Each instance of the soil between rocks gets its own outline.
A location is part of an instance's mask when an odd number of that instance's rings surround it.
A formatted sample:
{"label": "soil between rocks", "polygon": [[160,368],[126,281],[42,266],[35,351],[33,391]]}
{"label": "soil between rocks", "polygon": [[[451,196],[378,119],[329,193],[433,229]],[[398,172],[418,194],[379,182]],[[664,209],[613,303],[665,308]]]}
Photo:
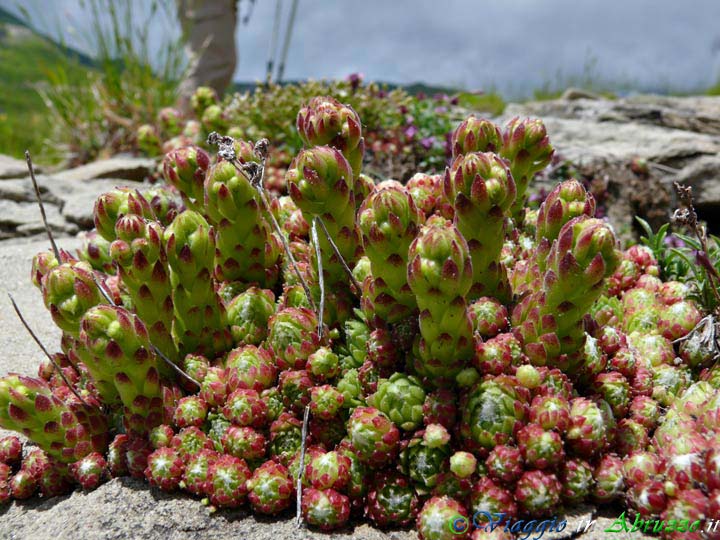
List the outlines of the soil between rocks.
{"label": "soil between rocks", "polygon": [[[366,524],[356,524],[331,534],[296,528],[292,511],[277,518],[258,518],[244,510],[211,512],[200,501],[185,494],[167,494],[149,487],[146,483],[130,478],[117,478],[88,493],[78,491],[66,496],[48,499],[34,498],[0,507],[0,539],[24,540],[131,539],[160,540],[209,540],[231,538],[253,540],[304,539],[323,540],[335,539],[356,540],[416,540],[417,534],[414,530],[380,531]],[[0,376],[12,371],[34,376],[43,356],[17,318],[6,294],[11,293],[24,315],[45,345],[52,352],[59,349],[60,334],[43,305],[40,293],[30,282],[31,259],[37,252],[50,248],[46,239],[24,243],[0,243],[0,348]],[[542,539],[555,540],[581,537],[585,540],[648,540],[652,537],[639,533],[619,533],[605,532],[621,512],[620,508],[605,508],[596,516],[597,509],[591,506],[583,506],[558,513],[558,520],[566,519],[568,523],[563,533],[544,533]],[[60,247],[73,251],[81,245],[78,238],[64,238],[57,241]],[[592,519],[597,519],[593,527],[584,533],[577,533],[578,527]],[[539,533],[533,533],[527,539],[537,539]],[[8,434],[0,429],[0,436]]]}

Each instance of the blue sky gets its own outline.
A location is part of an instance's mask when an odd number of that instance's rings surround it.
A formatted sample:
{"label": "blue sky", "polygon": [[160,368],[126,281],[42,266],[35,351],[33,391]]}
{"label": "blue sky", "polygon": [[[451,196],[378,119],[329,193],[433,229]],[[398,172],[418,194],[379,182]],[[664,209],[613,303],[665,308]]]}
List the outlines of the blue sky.
{"label": "blue sky", "polygon": [[[476,89],[496,89],[517,97],[543,85],[566,84],[590,74],[594,81],[622,87],[630,86],[648,90],[691,90],[714,83],[720,76],[720,0],[446,0],[442,3],[435,0],[299,0],[299,8],[286,70],[286,78],[341,77],[358,70],[369,78],[401,83],[422,82]],[[264,76],[276,0],[257,0],[250,23],[238,27],[237,38],[240,60],[236,73],[237,80],[257,80]],[[31,10],[39,14],[36,25],[49,28],[66,27],[69,42],[83,48],[81,34],[89,19],[79,0],[25,0]],[[173,26],[156,19],[152,23],[157,45]],[[0,6],[13,9],[16,0],[0,0]],[[289,11],[291,0],[282,0],[285,14]],[[140,0],[137,4],[146,7],[151,0]],[[146,20],[144,13],[138,13],[138,21]],[[240,4],[245,11],[249,3],[245,0]]]}

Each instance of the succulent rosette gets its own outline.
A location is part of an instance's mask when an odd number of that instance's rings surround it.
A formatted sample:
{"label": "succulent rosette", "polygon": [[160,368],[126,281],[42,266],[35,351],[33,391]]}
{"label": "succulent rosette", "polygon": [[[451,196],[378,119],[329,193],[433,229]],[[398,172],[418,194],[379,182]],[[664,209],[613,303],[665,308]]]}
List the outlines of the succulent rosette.
{"label": "succulent rosette", "polygon": [[22,444],[19,438],[13,435],[10,435],[0,438],[0,463],[10,465],[14,465],[20,462],[22,458]]}
{"label": "succulent rosette", "polygon": [[303,489],[302,506],[302,513],[304,518],[307,523],[326,531],[336,529],[344,525],[349,518],[350,510],[350,502],[348,497],[332,489],[321,490],[313,488]]}
{"label": "succulent rosette", "polygon": [[230,349],[231,337],[224,307],[214,288],[212,278],[215,250],[215,234],[204,218],[198,212],[186,211],[177,216],[173,222],[164,232],[163,236],[170,269],[170,282],[173,289],[172,295],[174,314],[172,333],[182,357],[188,353],[197,353],[212,356]]}
{"label": "succulent rosette", "polygon": [[247,388],[260,392],[273,386],[277,378],[277,370],[272,355],[268,350],[251,345],[234,349],[228,353],[226,361],[226,368],[228,375],[228,384],[231,389]]}
{"label": "succulent rosette", "polygon": [[472,286],[467,299],[473,299],[483,296],[493,296],[503,301],[510,299],[510,290],[505,271],[499,260],[504,238],[505,216],[515,200],[516,192],[515,182],[506,163],[495,154],[476,152],[457,157],[450,168],[446,170],[444,181],[444,197],[455,209],[454,223],[467,241],[469,252],[472,262]]}
{"label": "succulent rosette", "polygon": [[118,187],[99,196],[94,205],[93,219],[98,234],[108,242],[112,242],[116,237],[115,227],[117,222],[123,215],[134,214],[149,219],[155,219],[154,213],[149,203],[138,190],[127,187]]}
{"label": "succulent rosette", "polygon": [[618,262],[615,237],[611,229],[603,221],[582,216],[573,219],[563,225],[547,256],[547,267],[542,284],[536,291],[526,296],[515,308],[512,317],[516,332],[524,343],[524,350],[534,365],[548,365],[567,369],[575,364],[585,342],[585,334],[582,320],[594,301],[600,294],[603,281],[614,269]]}
{"label": "succulent rosette", "polygon": [[[129,214],[118,218],[115,227],[115,239],[110,246],[109,255],[117,266],[119,276],[132,301],[135,311],[147,327],[151,342],[173,361],[177,360],[177,348],[171,334],[173,319],[173,303],[169,272],[163,239],[163,228],[158,222],[148,221],[142,216],[135,214]],[[163,374],[170,375],[169,368],[162,366]]]}
{"label": "succulent rosette", "polygon": [[617,499],[624,493],[625,483],[623,473],[623,461],[616,455],[606,454],[599,462],[596,466],[593,475],[594,484],[592,493],[595,499],[601,503],[607,503]]}
{"label": "succulent rosette", "polygon": [[505,444],[513,439],[515,432],[522,426],[527,414],[527,397],[521,392],[516,380],[506,376],[500,376],[489,378],[479,383],[466,394],[461,405],[462,415],[460,427],[460,432],[469,448],[482,453],[487,453],[499,444]]}
{"label": "succulent rosette", "polygon": [[429,219],[409,248],[408,282],[417,299],[420,315],[419,321],[421,337],[417,343],[417,355],[414,366],[420,375],[428,378],[436,385],[448,384],[467,364],[473,353],[472,326],[467,312],[464,297],[469,291],[472,283],[472,264],[466,241],[455,226],[439,217]]}
{"label": "succulent rosette", "polygon": [[263,514],[272,515],[280,513],[291,505],[295,491],[294,482],[285,466],[273,461],[267,461],[254,470],[251,478],[247,481],[248,499],[253,511]]}
{"label": "succulent rosette", "polygon": [[524,460],[529,467],[539,469],[553,469],[564,460],[564,455],[563,440],[558,432],[551,430],[545,430],[537,424],[529,423],[517,432],[516,439]]}
{"label": "succulent rosette", "polygon": [[383,465],[393,460],[397,453],[400,434],[398,429],[390,419],[382,412],[372,407],[356,407],[348,420],[347,428],[349,439],[353,449],[364,463],[375,467]]}
{"label": "succulent rosette", "polygon": [[273,233],[258,193],[245,174],[240,173],[229,161],[220,161],[208,170],[204,184],[206,213],[216,232],[215,253],[215,277],[221,281],[242,281],[248,283],[255,283],[262,287],[273,287],[279,275],[279,260],[281,248]]}
{"label": "succulent rosette", "polygon": [[274,295],[271,290],[252,287],[233,298],[227,305],[227,314],[228,322],[234,343],[240,345],[260,345],[267,337],[269,317],[275,312]]}
{"label": "succulent rosette", "polygon": [[554,153],[554,149],[550,144],[546,129],[542,121],[538,119],[520,119],[516,117],[508,122],[502,134],[502,145],[498,153],[510,162],[510,169],[517,186],[517,196],[512,211],[514,216],[521,215],[524,210],[525,194],[528,186],[535,174],[544,169],[550,162]]}
{"label": "succulent rosette", "polygon": [[412,485],[407,477],[397,473],[387,472],[382,472],[373,480],[373,486],[367,494],[366,513],[369,519],[376,525],[380,527],[398,526],[402,527],[410,525],[415,519],[419,510],[419,500]]}
{"label": "succulent rosette", "polygon": [[87,311],[94,306],[106,303],[100,291],[94,281],[94,272],[88,263],[81,262],[65,263],[52,267],[42,280],[42,286],[43,300],[55,323],[61,330],[77,338],[80,330],[80,321]]}
{"label": "succulent rosette", "polygon": [[152,348],[146,328],[137,316],[121,307],[101,305],[90,309],[82,319],[80,341],[84,347],[83,360],[102,397],[110,403],[121,402],[123,406],[125,424],[127,429],[142,435],[163,421],[163,402],[159,377],[158,360]]}
{"label": "succulent rosette", "polygon": [[185,203],[189,208],[201,211],[204,209],[204,184],[206,173],[210,165],[210,158],[207,152],[196,146],[186,146],[172,151],[166,155],[163,161],[163,175],[168,184],[173,185],[181,194]]}
{"label": "succulent rosette", "polygon": [[498,152],[502,146],[502,134],[498,126],[486,119],[476,117],[472,115],[462,121],[453,133],[450,141],[451,145],[453,158],[463,155],[475,152]]}
{"label": "succulent rosette", "polygon": [[420,540],[448,540],[460,538],[468,538],[470,529],[470,519],[464,506],[456,500],[447,496],[431,497],[424,505],[417,516],[416,525]]}
{"label": "succulent rosette", "polygon": [[245,500],[248,490],[246,483],[251,476],[251,472],[244,460],[228,455],[222,455],[211,463],[208,468],[207,492],[212,504],[218,507],[234,508],[240,506]]}
{"label": "succulent rosette", "polygon": [[526,471],[518,480],[515,489],[514,495],[519,507],[525,512],[534,516],[539,516],[548,515],[560,502],[562,490],[562,486],[556,475],[538,470]]}
{"label": "succulent rosette", "polygon": [[[309,224],[317,217],[322,218],[326,228],[336,244],[340,253],[350,267],[353,267],[358,256],[359,239],[355,223],[355,211],[356,207],[353,180],[354,176],[348,161],[338,149],[326,146],[320,146],[301,151],[289,167],[286,178],[290,195]],[[323,269],[329,285],[341,285],[347,288],[346,278],[341,262],[337,257],[322,231],[318,231],[319,246],[322,254]]]}
{"label": "succulent rosette", "polygon": [[317,350],[320,345],[320,341],[317,331],[318,322],[316,314],[308,308],[290,308],[280,310],[270,317],[268,336],[266,343],[274,353],[276,365],[280,370],[295,369],[304,369],[309,356]]}
{"label": "succulent rosette", "polygon": [[578,397],[571,401],[569,426],[565,434],[565,442],[569,449],[577,455],[587,458],[597,455],[611,443],[615,422],[610,406],[604,400],[600,399],[593,401],[586,398]]}
{"label": "succulent rosette", "polygon": [[319,96],[310,100],[298,113],[296,122],[298,133],[305,144],[309,147],[329,145],[341,151],[351,166],[355,177],[360,174],[365,145],[362,136],[362,126],[360,118],[353,108],[329,96]]}
{"label": "succulent rosette", "polygon": [[407,181],[406,186],[414,202],[416,207],[424,213],[426,217],[432,215],[442,202],[442,175],[432,175],[421,173],[416,173]]}
{"label": "succulent rosette", "polygon": [[406,187],[395,181],[390,180],[378,184],[363,202],[359,210],[357,218],[358,228],[361,234],[364,251],[370,262],[372,276],[371,281],[366,280],[367,285],[363,300],[363,308],[368,319],[376,319],[390,323],[395,323],[412,313],[417,307],[416,300],[408,285],[407,269],[408,249],[423,221],[423,217]]}
{"label": "succulent rosette", "polygon": [[449,463],[448,459],[451,453],[449,442],[450,437],[444,427],[438,424],[432,424],[423,431],[417,432],[415,437],[405,444],[400,454],[400,465],[403,473],[407,475],[414,483],[416,490],[419,494],[427,494],[437,485],[440,475],[448,469]]}
{"label": "succulent rosette", "polygon": [[231,424],[225,431],[221,439],[221,443],[224,450],[227,454],[252,462],[264,458],[266,453],[267,443],[266,439],[262,432],[256,430],[250,427],[239,427]]}
{"label": "succulent rosette", "polygon": [[406,431],[411,431],[415,429],[422,423],[423,415],[423,407],[426,395],[420,382],[417,378],[400,373],[395,373],[388,379],[382,379],[378,384],[377,391],[368,400],[368,404],[377,408],[390,418],[397,426]]}

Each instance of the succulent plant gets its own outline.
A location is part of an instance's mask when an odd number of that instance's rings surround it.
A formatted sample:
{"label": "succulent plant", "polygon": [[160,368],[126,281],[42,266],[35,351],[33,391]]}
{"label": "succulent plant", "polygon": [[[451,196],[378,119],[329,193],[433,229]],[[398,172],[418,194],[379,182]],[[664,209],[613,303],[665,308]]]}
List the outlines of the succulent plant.
{"label": "succulent plant", "polygon": [[420,540],[449,540],[455,538],[468,538],[470,526],[468,513],[461,503],[447,496],[433,497],[424,504],[417,517],[416,524]]}
{"label": "succulent plant", "polygon": [[571,401],[570,418],[570,423],[565,435],[566,444],[572,452],[581,457],[590,458],[602,451],[610,442],[615,422],[608,404],[602,400],[593,401],[579,396]]}
{"label": "succulent plant", "polygon": [[251,345],[259,345],[266,339],[268,330],[268,320],[275,310],[274,302],[275,298],[271,290],[254,287],[250,288],[234,297],[227,305],[227,317],[234,344]]}
{"label": "succulent plant", "polygon": [[387,472],[382,472],[373,480],[373,486],[368,493],[365,513],[373,523],[380,527],[404,527],[410,525],[415,519],[419,510],[419,499],[407,477],[397,473]]}
{"label": "succulent plant", "polygon": [[181,355],[189,353],[198,353],[210,356],[227,351],[231,342],[231,336],[224,307],[213,286],[212,278],[215,250],[215,234],[204,218],[199,213],[188,210],[178,215],[173,222],[164,232],[163,238],[170,271],[170,283],[173,289],[172,296],[174,314],[172,333]]}
{"label": "succulent plant", "polygon": [[232,389],[250,389],[260,392],[273,386],[276,381],[277,371],[272,355],[268,350],[251,345],[234,349],[227,355],[226,364],[226,369],[228,373],[228,386]]}
{"label": "succulent plant", "polygon": [[267,461],[254,470],[251,478],[247,480],[248,498],[253,511],[263,514],[270,515],[278,514],[290,506],[295,490],[294,484],[286,467],[273,461]]}
{"label": "succulent plant", "polygon": [[[23,433],[37,444],[50,456],[62,463],[70,463],[82,458],[94,451],[104,452],[108,441],[107,420],[103,415],[89,414],[88,408],[82,404],[72,407],[57,397],[45,381],[15,374],[11,374],[0,379],[0,427],[17,431]],[[99,433],[93,437],[95,430],[89,423],[90,419],[99,421]]]}
{"label": "succulent plant", "polygon": [[348,497],[332,489],[321,490],[312,488],[303,490],[302,505],[302,513],[306,522],[311,525],[316,526],[322,530],[332,530],[341,527],[347,522],[350,512],[350,503]]}
{"label": "succulent plant", "polygon": [[470,300],[483,296],[492,296],[506,302],[510,296],[510,289],[504,269],[499,259],[504,237],[505,216],[515,201],[516,193],[515,182],[506,163],[495,154],[478,152],[465,154],[457,157],[446,171],[444,181],[444,197],[455,209],[454,223],[467,241],[469,253],[472,263],[472,286],[468,296]]}
{"label": "succulent plant", "polygon": [[449,464],[448,459],[450,455],[449,435],[444,427],[439,424],[432,424],[423,431],[417,433],[403,448],[400,454],[400,466],[402,470],[413,482],[418,493],[423,494],[430,492],[437,484],[441,474],[447,470]]}
{"label": "succulent plant", "polygon": [[10,435],[0,438],[0,463],[10,465],[14,465],[20,462],[22,458],[22,444],[19,438],[13,435]]}
{"label": "succulent plant", "polygon": [[464,296],[469,291],[472,281],[472,264],[465,239],[455,227],[441,218],[430,218],[409,248],[408,282],[417,299],[420,315],[420,338],[417,344],[417,356],[415,360],[415,368],[419,374],[430,379],[437,385],[447,384],[465,367],[473,352],[471,323],[466,311]]}
{"label": "succulent plant", "polygon": [[570,459],[563,463],[558,476],[562,486],[561,496],[564,501],[570,503],[577,503],[583,501],[591,492],[594,486],[593,468],[587,461]]}
{"label": "succulent plant", "polygon": [[486,463],[488,474],[492,479],[505,484],[512,484],[521,476],[524,471],[524,463],[522,451],[518,447],[506,445],[496,445],[490,452],[487,458]]}
{"label": "succulent plant", "polygon": [[469,448],[474,449],[488,451],[500,444],[504,444],[511,440],[514,434],[524,421],[527,413],[527,397],[519,389],[516,381],[506,376],[498,376],[489,378],[479,383],[465,395],[461,408],[462,412],[460,432]]}
{"label": "succulent plant", "polygon": [[156,450],[149,455],[147,459],[147,467],[145,471],[145,476],[151,485],[155,486],[164,491],[174,491],[179,485],[184,473],[185,464],[180,454],[174,449],[168,447],[164,447]]}
{"label": "succulent plant", "polygon": [[423,221],[422,216],[408,190],[398,182],[386,181],[377,185],[363,202],[359,210],[357,218],[358,228],[362,235],[362,242],[365,254],[369,258],[372,277],[365,280],[363,300],[363,308],[367,319],[395,323],[413,313],[417,306],[415,297],[409,287],[407,273],[408,249]]}
{"label": "succulent plant", "polygon": [[553,469],[564,460],[564,455],[563,442],[560,434],[552,430],[546,431],[540,425],[529,423],[517,432],[516,439],[524,460],[529,467],[539,469]]}
{"label": "succulent plant", "polygon": [[[614,269],[618,262],[614,233],[602,221],[581,216],[568,221],[560,230],[559,235],[547,254],[547,269],[544,274],[543,284],[532,293],[526,296],[514,310],[512,318],[518,335],[522,337],[526,354],[535,365],[549,365],[568,369],[584,345],[585,339],[582,318],[599,295],[603,281]],[[556,317],[557,313],[562,313],[562,317]]]}
{"label": "succulent plant", "polygon": [[222,447],[227,454],[252,462],[264,458],[266,453],[267,444],[265,436],[259,431],[250,427],[240,427],[233,425],[227,428],[221,438]]}
{"label": "succulent plant", "polygon": [[619,498],[624,491],[625,485],[623,473],[623,462],[617,455],[607,454],[600,461],[596,466],[593,472],[594,485],[592,494],[597,501],[601,503],[607,503]]}
{"label": "succulent plant", "polygon": [[[241,281],[271,288],[277,280],[280,269],[279,262],[281,246],[271,230],[269,219],[265,214],[259,193],[255,189],[246,175],[237,170],[234,164],[227,161],[220,161],[211,167],[207,172],[204,185],[205,207],[206,213],[215,231],[215,277],[221,281]],[[239,160],[243,161],[246,154],[252,155],[252,150],[241,152]],[[251,144],[241,141],[235,143],[253,148]]]}
{"label": "succulent plant", "polygon": [[275,356],[275,363],[280,370],[295,369],[304,369],[309,356],[317,350],[320,344],[319,336],[317,334],[317,317],[314,312],[306,308],[285,308],[275,313],[269,320],[269,331],[266,343],[271,349]]}
{"label": "succulent plant", "polygon": [[400,373],[395,373],[388,379],[384,379],[379,382],[377,390],[368,400],[368,404],[377,408],[392,420],[397,426],[406,431],[411,431],[415,429],[422,423],[423,415],[423,406],[426,396],[421,383],[417,378]]}
{"label": "succulent plant", "polygon": [[[0,504],[40,492],[44,498],[68,493],[76,485],[92,490],[108,477],[130,475],[165,490],[184,490],[218,509],[248,505],[257,514],[276,515],[299,501],[307,525],[327,530],[341,528],[354,514],[380,527],[417,526],[421,539],[509,539],[510,529],[488,526],[486,512],[498,512],[509,518],[536,519],[585,501],[623,504],[644,523],[701,520],[720,512],[720,376],[706,318],[690,281],[663,254],[657,237],[620,253],[611,226],[596,217],[596,201],[578,180],[565,180],[549,192],[539,208],[525,208],[528,184],[552,159],[553,150],[541,121],[513,119],[504,128],[471,116],[444,142],[426,136],[422,123],[437,101],[452,107],[452,99],[407,100],[354,82],[332,88],[353,107],[326,96],[312,99],[305,88],[293,98],[307,103],[296,119],[300,138],[287,127],[279,140],[245,141],[286,120],[288,90],[278,87],[223,103],[211,89],[199,89],[191,100],[197,116],[185,118],[169,108],[140,130],[139,143],[149,152],[167,151],[162,167],[166,180],[143,191],[119,187],[97,198],[93,218],[96,227],[77,254],[45,251],[33,258],[31,276],[62,335],[59,350],[37,368],[37,378],[14,374],[0,378],[0,427],[17,430],[36,446],[24,448],[17,437],[0,438]],[[368,156],[375,164],[401,153],[402,182],[374,180],[361,172],[365,135],[372,142]],[[245,112],[266,99],[275,107],[262,127]],[[211,129],[229,134],[208,139],[221,148],[215,161],[198,146]],[[373,128],[380,117],[408,123],[390,135]],[[700,538],[700,531],[664,530],[663,538]],[[353,106],[371,115],[363,126]],[[444,176],[434,174],[451,154]],[[306,145],[293,160],[288,148]],[[413,162],[425,173],[404,170]]]}
{"label": "succulent plant", "polygon": [[181,485],[192,494],[203,496],[208,494],[208,473],[210,466],[219,456],[218,452],[204,448],[189,456],[185,464]]}
{"label": "succulent plant", "polygon": [[549,514],[560,501],[562,490],[562,486],[555,474],[535,470],[533,471],[526,471],[518,480],[515,489],[514,496],[520,508],[529,514],[540,516]]}
{"label": "succulent plant", "polygon": [[70,470],[75,481],[85,490],[92,490],[96,488],[106,479],[107,473],[107,463],[101,454],[97,452],[93,452],[70,466]]}
{"label": "succulent plant", "polygon": [[397,452],[400,433],[398,429],[390,419],[380,411],[371,407],[356,407],[348,420],[347,430],[351,444],[361,461],[371,466],[380,466],[392,461]]}
{"label": "succulent plant", "polygon": [[251,472],[244,460],[228,455],[222,455],[209,464],[207,475],[207,493],[212,504],[216,506],[232,508],[240,506],[245,500],[248,490],[246,483],[251,476]]}

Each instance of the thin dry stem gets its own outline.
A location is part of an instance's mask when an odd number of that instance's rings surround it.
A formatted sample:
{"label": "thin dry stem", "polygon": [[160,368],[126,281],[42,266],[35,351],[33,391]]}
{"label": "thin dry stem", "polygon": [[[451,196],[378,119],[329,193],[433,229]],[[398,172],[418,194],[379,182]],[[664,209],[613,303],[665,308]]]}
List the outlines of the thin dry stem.
{"label": "thin dry stem", "polygon": [[221,136],[214,131],[208,135],[208,143],[219,146],[219,155],[231,163],[240,174],[248,180],[258,193],[264,209],[270,218],[274,230],[283,245],[284,251],[295,274],[302,286],[311,308],[316,311],[316,306],[309,287],[302,275],[285,236],[271,209],[271,205],[264,187],[264,177],[268,152],[268,144],[267,139],[262,139],[256,143],[255,150],[261,159],[259,168],[256,163],[246,164],[247,168],[254,164],[253,170],[246,171],[235,155],[233,144],[234,140],[228,136]]}
{"label": "thin dry stem", "polygon": [[318,312],[318,336],[321,341],[323,337],[324,319],[325,292],[323,264],[322,261],[322,253],[319,242],[319,238],[317,230],[317,226],[319,218],[317,216],[312,220],[311,232],[311,236],[315,249],[318,271],[318,283],[320,290],[320,296]]}
{"label": "thin dry stem", "polygon": [[302,483],[304,474],[306,451],[306,443],[308,428],[310,406],[306,405],[303,416],[302,435],[299,469],[296,481],[296,525],[299,529],[302,525]]}
{"label": "thin dry stem", "polygon": [[673,221],[681,225],[688,227],[696,237],[700,243],[702,252],[701,254],[704,259],[701,263],[705,262],[702,266],[706,271],[711,289],[718,305],[716,312],[720,311],[720,277],[710,261],[707,258],[708,251],[707,234],[705,227],[699,223],[697,214],[694,205],[692,190],[692,186],[682,186],[678,182],[674,182],[674,186],[679,200],[683,207],[676,210],[673,215]]}
{"label": "thin dry stem", "polygon": [[317,218],[324,233],[334,252],[340,261],[352,284],[355,288],[357,294],[361,294],[362,289],[360,284],[356,279],[343,256],[341,254],[337,246],[326,227],[322,218],[318,216]]}
{"label": "thin dry stem", "polygon": [[86,406],[90,408],[96,408],[98,407],[88,404],[76,390],[74,387],[66,377],[62,369],[31,328],[25,319],[11,294],[7,293],[13,306],[15,312],[23,325],[33,339],[50,361],[58,374],[66,385],[79,400]]}
{"label": "thin dry stem", "polygon": [[26,161],[33,186],[36,197],[40,210],[43,223],[54,254],[59,264],[61,262],[61,258],[59,250],[56,244],[47,220],[45,209],[42,201],[38,184],[35,175],[32,160],[28,149],[25,153]]}

